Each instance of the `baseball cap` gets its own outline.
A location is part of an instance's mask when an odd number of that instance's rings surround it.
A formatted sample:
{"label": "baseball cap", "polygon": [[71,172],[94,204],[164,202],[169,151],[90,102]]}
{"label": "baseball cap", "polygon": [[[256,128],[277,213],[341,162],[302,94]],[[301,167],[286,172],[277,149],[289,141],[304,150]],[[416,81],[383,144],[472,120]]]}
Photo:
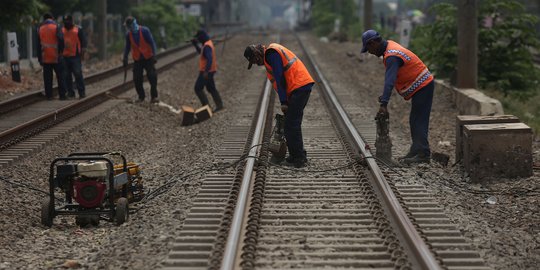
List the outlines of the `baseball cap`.
{"label": "baseball cap", "polygon": [[367,50],[367,43],[372,40],[376,38],[380,37],[379,33],[374,30],[371,29],[366,31],[362,34],[362,40],[363,46],[361,52],[361,53],[365,53]]}
{"label": "baseball cap", "polygon": [[244,52],[244,57],[249,61],[248,68],[249,69],[251,68],[253,63],[252,60],[255,55],[255,45],[251,45],[247,46]]}

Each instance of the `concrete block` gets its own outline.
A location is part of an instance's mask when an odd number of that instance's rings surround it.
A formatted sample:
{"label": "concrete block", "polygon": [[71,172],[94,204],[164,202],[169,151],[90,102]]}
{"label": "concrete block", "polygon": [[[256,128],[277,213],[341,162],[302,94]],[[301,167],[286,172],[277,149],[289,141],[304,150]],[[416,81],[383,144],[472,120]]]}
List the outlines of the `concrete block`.
{"label": "concrete block", "polygon": [[455,102],[460,114],[469,115],[496,115],[504,113],[501,103],[497,100],[487,96],[481,92],[474,89],[456,89],[456,95]]}
{"label": "concrete block", "polygon": [[463,140],[464,150],[463,157],[465,169],[469,174],[472,181],[479,181],[485,178],[503,177],[510,178],[531,176],[533,172],[532,147],[532,140],[533,136],[532,129],[528,126],[522,123],[504,123],[500,124],[488,124],[466,125],[463,128]]}
{"label": "concrete block", "polygon": [[510,115],[480,116],[482,115],[458,115],[456,118],[456,131],[455,138],[456,136],[455,161],[457,162],[461,160],[463,151],[462,139],[463,135],[463,125],[482,124],[509,123],[517,123],[521,121],[516,116]]}

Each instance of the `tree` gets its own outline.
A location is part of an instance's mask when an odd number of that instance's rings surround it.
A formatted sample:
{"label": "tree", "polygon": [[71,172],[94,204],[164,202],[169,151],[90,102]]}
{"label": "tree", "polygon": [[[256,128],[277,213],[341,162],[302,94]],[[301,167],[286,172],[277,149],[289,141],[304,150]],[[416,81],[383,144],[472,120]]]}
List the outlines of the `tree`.
{"label": "tree", "polygon": [[41,14],[47,7],[39,0],[20,0],[16,1],[0,1],[0,10],[9,11],[9,15],[0,16],[0,28],[4,30],[22,30],[26,26],[30,25],[35,19],[39,18]]}
{"label": "tree", "polygon": [[359,28],[359,21],[357,16],[355,16],[356,6],[353,0],[319,0],[314,3],[312,10],[312,17],[315,33],[320,36],[328,35],[334,31],[334,23],[336,19],[340,20],[341,27],[340,32],[343,33],[348,33],[350,29]]}

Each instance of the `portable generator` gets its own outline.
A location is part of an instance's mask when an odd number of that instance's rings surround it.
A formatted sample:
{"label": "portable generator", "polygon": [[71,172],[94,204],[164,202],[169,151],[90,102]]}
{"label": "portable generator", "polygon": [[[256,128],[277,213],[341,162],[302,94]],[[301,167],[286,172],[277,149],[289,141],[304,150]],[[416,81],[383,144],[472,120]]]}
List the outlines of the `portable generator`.
{"label": "portable generator", "polygon": [[275,114],[275,123],[273,131],[273,135],[270,142],[269,146],[269,150],[272,154],[270,162],[277,163],[282,162],[285,158],[287,151],[287,146],[284,134],[284,130],[285,120],[284,115],[280,114]]}
{"label": "portable generator", "polygon": [[[59,215],[75,215],[77,224],[81,226],[88,224],[98,225],[100,219],[115,221],[118,226],[123,223],[129,218],[129,203],[141,200],[144,195],[143,183],[138,164],[127,162],[125,156],[117,152],[93,152],[89,153],[73,153],[68,156],[54,159],[50,166],[49,185],[49,197],[43,202],[41,212],[41,223],[48,227],[52,226],[54,218]],[[64,193],[64,201],[60,202],[55,196],[55,192]],[[121,160],[121,164],[115,164],[115,160]]]}

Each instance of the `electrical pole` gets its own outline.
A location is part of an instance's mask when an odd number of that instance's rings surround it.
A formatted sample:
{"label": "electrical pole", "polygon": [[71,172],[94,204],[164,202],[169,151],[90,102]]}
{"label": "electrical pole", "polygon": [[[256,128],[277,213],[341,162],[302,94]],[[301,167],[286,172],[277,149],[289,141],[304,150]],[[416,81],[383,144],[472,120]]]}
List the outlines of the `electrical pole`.
{"label": "electrical pole", "polygon": [[98,38],[98,52],[100,60],[105,60],[107,57],[107,41],[106,37],[107,33],[107,0],[97,0],[97,8]]}
{"label": "electrical pole", "polygon": [[477,88],[478,55],[477,14],[477,7],[478,5],[477,0],[458,0],[458,53],[457,76],[457,88]]}
{"label": "electrical pole", "polygon": [[364,30],[373,29],[372,21],[373,21],[372,17],[373,9],[373,0],[364,0]]}

